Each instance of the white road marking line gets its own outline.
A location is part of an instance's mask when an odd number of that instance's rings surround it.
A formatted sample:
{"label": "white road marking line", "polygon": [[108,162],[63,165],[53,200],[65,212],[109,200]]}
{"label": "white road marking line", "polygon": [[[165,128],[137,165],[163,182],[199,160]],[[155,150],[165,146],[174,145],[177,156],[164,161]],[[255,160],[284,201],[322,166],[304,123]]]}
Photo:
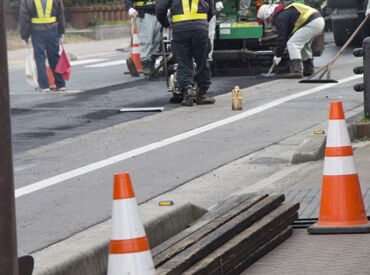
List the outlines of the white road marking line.
{"label": "white road marking line", "polygon": [[111,66],[120,65],[125,63],[125,59],[121,59],[123,60],[112,61],[101,63],[98,64],[85,66],[85,68],[98,68]]}
{"label": "white road marking line", "polygon": [[106,59],[87,59],[85,60],[81,60],[71,61],[70,63],[72,66],[77,65],[87,64],[91,63],[102,62],[108,60]]}
{"label": "white road marking line", "polygon": [[282,98],[273,101],[224,119],[203,126],[162,140],[158,142],[155,142],[109,158],[93,163],[81,167],[32,184],[19,188],[15,190],[15,197],[17,198],[54,185],[59,183],[108,166],[122,161],[154,150],[197,135],[220,127],[240,120],[274,107],[292,100],[298,98],[312,94],[356,79],[362,78],[362,75],[356,75],[340,80],[336,83],[322,85]]}

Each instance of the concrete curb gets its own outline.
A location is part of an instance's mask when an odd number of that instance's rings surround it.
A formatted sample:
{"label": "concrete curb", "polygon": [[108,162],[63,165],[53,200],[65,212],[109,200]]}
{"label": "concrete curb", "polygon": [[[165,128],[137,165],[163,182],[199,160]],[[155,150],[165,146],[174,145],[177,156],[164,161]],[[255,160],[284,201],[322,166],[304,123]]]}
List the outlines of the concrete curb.
{"label": "concrete curb", "polygon": [[[325,153],[326,139],[326,135],[316,134],[317,135],[312,135],[303,141],[297,149],[292,158],[291,164],[296,164],[311,161],[315,161],[320,159],[324,157]],[[349,117],[346,121],[347,121],[347,129],[352,142],[357,137],[357,130],[356,121],[360,119],[362,114],[358,107],[355,111],[350,112]]]}

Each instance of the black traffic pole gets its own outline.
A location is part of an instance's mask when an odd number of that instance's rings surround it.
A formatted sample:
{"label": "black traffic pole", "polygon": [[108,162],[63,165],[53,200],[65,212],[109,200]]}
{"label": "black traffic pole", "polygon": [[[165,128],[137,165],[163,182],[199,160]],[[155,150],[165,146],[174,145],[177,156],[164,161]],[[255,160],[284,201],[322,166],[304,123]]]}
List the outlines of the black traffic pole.
{"label": "black traffic pole", "polygon": [[3,1],[1,1],[0,6],[0,274],[14,275],[18,275],[18,266],[17,247],[16,232],[15,209],[15,202],[13,176],[12,151],[9,96],[8,75],[7,52],[4,14]]}
{"label": "black traffic pole", "polygon": [[368,37],[363,40],[363,51],[364,81],[364,114],[365,118],[370,119],[370,37]]}

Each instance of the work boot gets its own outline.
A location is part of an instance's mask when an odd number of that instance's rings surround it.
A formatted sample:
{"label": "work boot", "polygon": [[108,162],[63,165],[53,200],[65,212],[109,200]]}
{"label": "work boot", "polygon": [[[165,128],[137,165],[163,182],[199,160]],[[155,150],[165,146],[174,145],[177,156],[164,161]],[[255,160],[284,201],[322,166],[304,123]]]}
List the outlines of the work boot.
{"label": "work boot", "polygon": [[153,66],[151,61],[143,61],[145,62],[141,62],[143,73],[145,76],[149,76],[153,71]]}
{"label": "work boot", "polygon": [[189,88],[184,89],[182,93],[183,100],[182,100],[181,104],[184,106],[193,106],[194,102],[194,100],[192,94],[192,89],[191,87],[187,87]]}
{"label": "work boot", "polygon": [[209,104],[213,104],[215,103],[215,99],[214,98],[209,96],[208,93],[208,88],[206,87],[204,88],[199,88],[199,91],[196,99],[196,103],[199,105]]}
{"label": "work boot", "polygon": [[292,59],[290,62],[290,71],[289,73],[280,75],[281,78],[303,78],[303,65],[301,59]]}
{"label": "work boot", "polygon": [[303,61],[303,75],[306,76],[311,76],[314,72],[314,68],[313,59],[309,59],[305,61]]}
{"label": "work boot", "polygon": [[183,95],[180,93],[174,93],[172,97],[170,98],[169,102],[172,103],[181,103],[183,100]]}

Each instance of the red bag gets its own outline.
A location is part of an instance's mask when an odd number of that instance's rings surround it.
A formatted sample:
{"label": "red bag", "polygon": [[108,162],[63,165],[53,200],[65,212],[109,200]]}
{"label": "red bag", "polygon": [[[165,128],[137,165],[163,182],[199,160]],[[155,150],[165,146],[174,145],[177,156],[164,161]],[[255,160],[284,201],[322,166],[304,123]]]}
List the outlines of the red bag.
{"label": "red bag", "polygon": [[62,77],[63,79],[68,81],[70,77],[71,70],[71,66],[69,60],[62,44],[61,43],[62,51],[62,52],[55,69],[55,72],[58,73],[62,74]]}

